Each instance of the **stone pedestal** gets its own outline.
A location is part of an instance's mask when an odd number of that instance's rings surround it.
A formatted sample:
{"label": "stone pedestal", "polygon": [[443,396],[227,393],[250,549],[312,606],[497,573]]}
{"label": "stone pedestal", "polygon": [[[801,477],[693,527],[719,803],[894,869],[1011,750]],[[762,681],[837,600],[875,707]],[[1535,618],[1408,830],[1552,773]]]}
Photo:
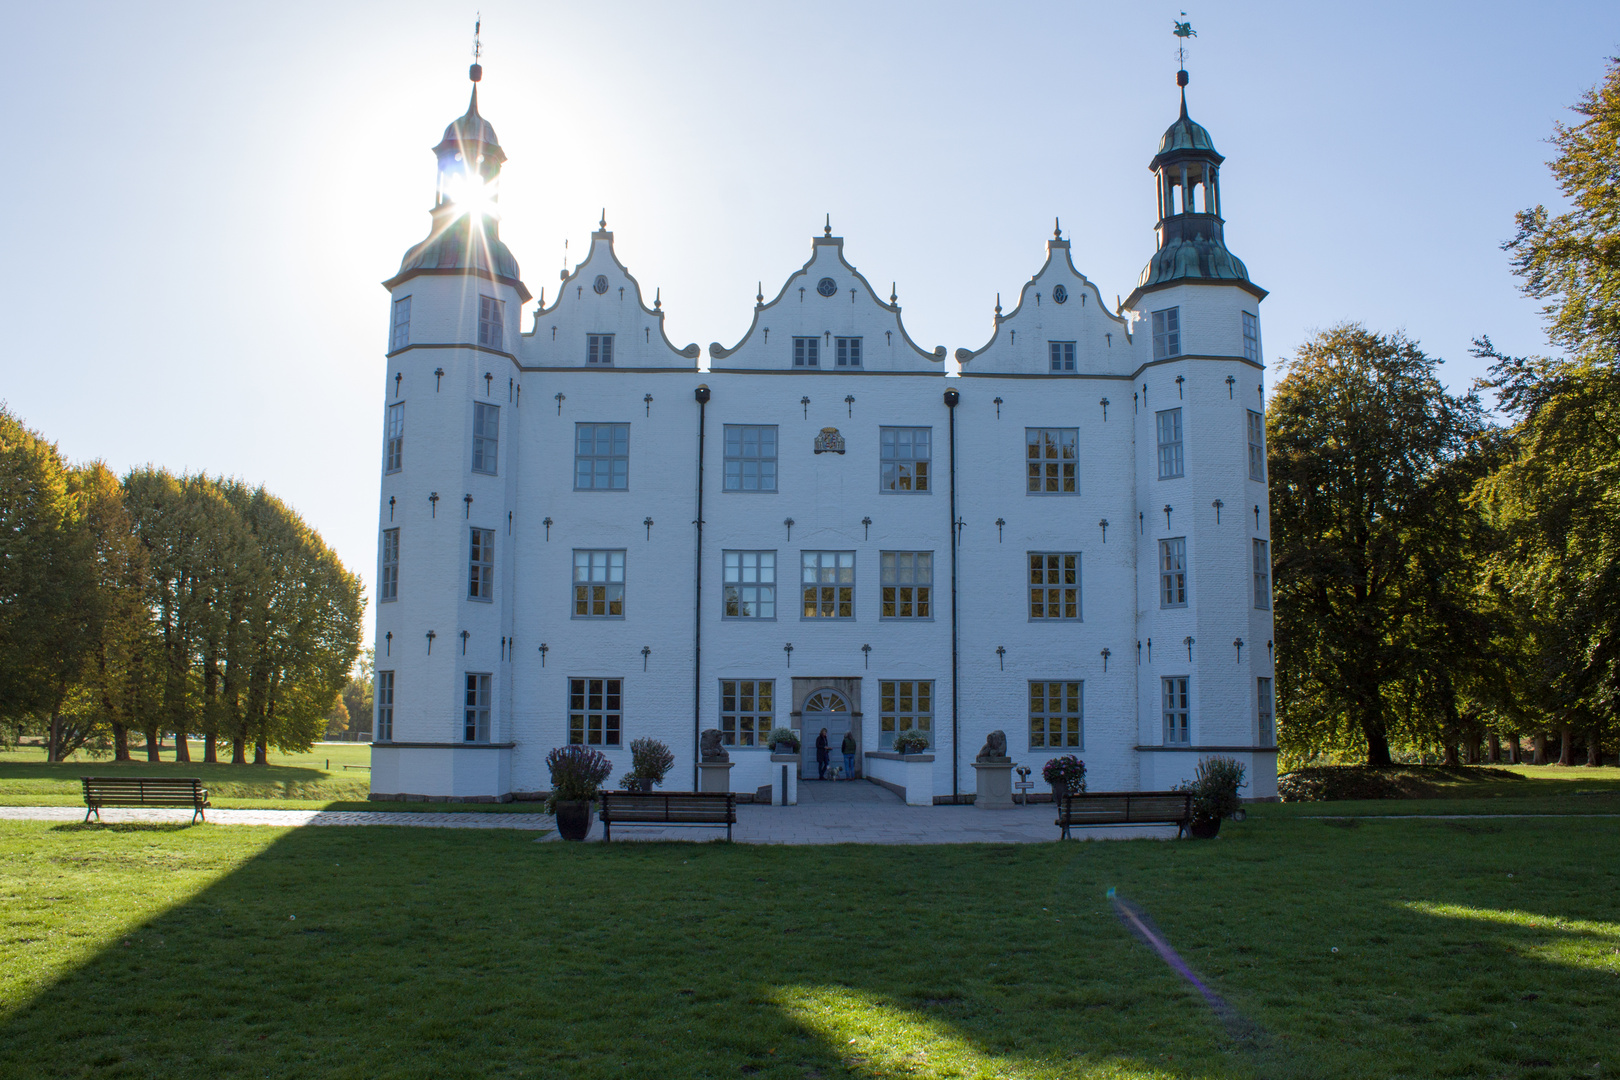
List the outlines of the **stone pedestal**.
{"label": "stone pedestal", "polygon": [[730,791],[730,771],[735,765],[731,762],[699,762],[699,792],[718,793],[726,793]]}
{"label": "stone pedestal", "polygon": [[1013,763],[1010,759],[1003,762],[974,761],[973,766],[976,773],[976,792],[974,806],[981,809],[996,810],[1013,808],[1011,781]]}
{"label": "stone pedestal", "polygon": [[800,756],[796,754],[780,754],[772,753],[770,757],[772,773],[771,786],[772,793],[771,800],[773,806],[796,805],[800,766]]}

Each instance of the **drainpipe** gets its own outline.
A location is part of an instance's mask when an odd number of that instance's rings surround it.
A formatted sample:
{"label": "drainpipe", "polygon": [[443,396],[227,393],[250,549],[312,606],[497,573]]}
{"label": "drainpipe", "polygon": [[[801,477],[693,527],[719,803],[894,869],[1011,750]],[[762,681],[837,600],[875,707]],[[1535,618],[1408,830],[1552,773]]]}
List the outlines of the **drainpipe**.
{"label": "drainpipe", "polygon": [[950,525],[951,581],[951,673],[952,791],[952,804],[959,803],[959,762],[958,683],[959,661],[958,614],[958,548],[956,472],[956,439],[954,410],[960,399],[959,392],[953,388],[944,391],[944,400],[949,412],[948,456]]}
{"label": "drainpipe", "polygon": [[693,781],[691,791],[700,790],[699,763],[701,759],[701,700],[702,596],[704,462],[706,406],[711,396],[710,388],[704,383],[695,389],[695,397],[700,409],[698,441],[697,500],[695,556],[694,651],[694,742]]}

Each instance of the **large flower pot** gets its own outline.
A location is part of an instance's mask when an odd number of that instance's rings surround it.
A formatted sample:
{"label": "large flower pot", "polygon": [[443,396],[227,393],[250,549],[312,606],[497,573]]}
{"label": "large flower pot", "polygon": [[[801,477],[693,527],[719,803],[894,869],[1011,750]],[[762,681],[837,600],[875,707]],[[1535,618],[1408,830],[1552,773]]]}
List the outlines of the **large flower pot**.
{"label": "large flower pot", "polygon": [[1196,839],[1214,839],[1218,834],[1221,822],[1221,818],[1207,819],[1194,818],[1191,822],[1189,828],[1190,835]]}
{"label": "large flower pot", "polygon": [[653,790],[654,781],[650,778],[638,777],[630,778],[625,781],[625,790],[632,792],[649,793]]}
{"label": "large flower pot", "polygon": [[559,833],[564,840],[583,841],[590,830],[591,801],[560,801],[556,807],[556,820]]}

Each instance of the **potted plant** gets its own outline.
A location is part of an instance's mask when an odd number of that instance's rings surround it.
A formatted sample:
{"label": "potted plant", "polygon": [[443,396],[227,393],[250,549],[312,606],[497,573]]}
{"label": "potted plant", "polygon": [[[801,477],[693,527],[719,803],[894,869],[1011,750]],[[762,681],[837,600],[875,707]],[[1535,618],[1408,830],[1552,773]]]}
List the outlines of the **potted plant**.
{"label": "potted plant", "polygon": [[1245,767],[1235,759],[1224,757],[1213,757],[1202,760],[1197,767],[1195,778],[1180,785],[1179,790],[1193,791],[1193,815],[1189,830],[1194,838],[1207,839],[1217,837],[1222,819],[1232,817],[1241,811],[1242,801],[1238,793],[1244,781]]}
{"label": "potted plant", "polygon": [[1065,795],[1083,793],[1086,789],[1086,767],[1084,762],[1073,754],[1047,760],[1042,770],[1043,779],[1051,785],[1053,801],[1061,805]]}
{"label": "potted plant", "polygon": [[546,761],[551,777],[551,790],[545,809],[556,816],[559,833],[566,840],[583,840],[589,831],[591,805],[601,784],[606,781],[612,770],[612,764],[601,752],[582,745],[569,745],[555,748],[548,755]]}
{"label": "potted plant", "polygon": [[924,753],[928,749],[929,741],[926,733],[915,729],[909,729],[899,733],[894,740],[893,747],[895,752],[905,755]]}
{"label": "potted plant", "polygon": [[800,748],[800,741],[798,733],[789,727],[776,727],[771,730],[766,738],[766,742],[770,747],[772,752],[777,754],[790,753],[798,753]]}
{"label": "potted plant", "polygon": [[631,741],[632,770],[625,778],[625,789],[631,791],[649,792],[655,784],[661,784],[669,769],[673,766],[675,758],[669,747],[660,740],[645,737]]}

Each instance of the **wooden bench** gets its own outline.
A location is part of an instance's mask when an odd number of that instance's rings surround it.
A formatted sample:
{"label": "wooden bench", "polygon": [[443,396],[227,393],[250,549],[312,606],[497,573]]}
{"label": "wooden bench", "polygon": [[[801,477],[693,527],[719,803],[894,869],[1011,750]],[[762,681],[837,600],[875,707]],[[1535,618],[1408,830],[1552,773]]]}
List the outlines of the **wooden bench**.
{"label": "wooden bench", "polygon": [[199,819],[206,821],[204,810],[210,806],[207,790],[200,779],[164,777],[81,777],[87,812],[85,822],[89,821],[93,813],[100,822],[100,809],[105,806],[154,807],[188,807],[193,809],[193,824]]}
{"label": "wooden bench", "polygon": [[732,838],[732,827],[736,821],[736,793],[678,792],[615,792],[603,791],[598,794],[601,801],[599,818],[604,827],[604,840],[611,842],[611,829],[614,825],[659,827],[666,826],[725,826],[729,842]]}
{"label": "wooden bench", "polygon": [[1062,829],[1061,838],[1070,838],[1070,829],[1077,826],[1172,825],[1178,826],[1178,839],[1187,829],[1192,819],[1192,793],[1185,791],[1142,791],[1130,792],[1070,793],[1063,797],[1056,825]]}

